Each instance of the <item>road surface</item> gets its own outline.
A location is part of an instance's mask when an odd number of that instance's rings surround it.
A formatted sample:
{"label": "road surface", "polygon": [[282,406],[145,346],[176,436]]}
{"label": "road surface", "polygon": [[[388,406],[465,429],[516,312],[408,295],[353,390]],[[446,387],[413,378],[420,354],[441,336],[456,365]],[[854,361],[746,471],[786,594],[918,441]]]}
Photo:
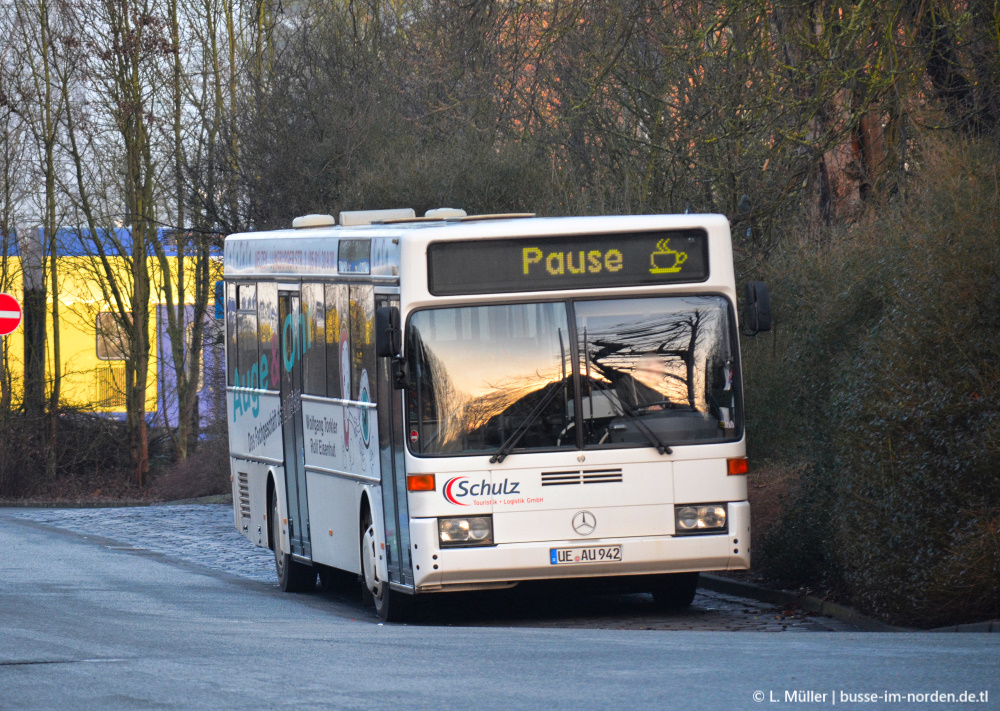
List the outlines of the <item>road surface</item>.
{"label": "road surface", "polygon": [[[1000,635],[976,634],[823,632],[804,626],[781,633],[581,628],[567,625],[511,624],[457,621],[385,626],[352,601],[324,594],[286,595],[271,582],[253,579],[103,535],[85,534],[4,509],[0,514],[0,709],[166,709],[293,708],[650,709],[817,708],[866,694],[902,694],[902,698],[835,705],[848,708],[958,708],[961,693],[980,694],[980,708],[996,708],[1000,692]],[[954,694],[955,701],[942,702],[932,694]]]}

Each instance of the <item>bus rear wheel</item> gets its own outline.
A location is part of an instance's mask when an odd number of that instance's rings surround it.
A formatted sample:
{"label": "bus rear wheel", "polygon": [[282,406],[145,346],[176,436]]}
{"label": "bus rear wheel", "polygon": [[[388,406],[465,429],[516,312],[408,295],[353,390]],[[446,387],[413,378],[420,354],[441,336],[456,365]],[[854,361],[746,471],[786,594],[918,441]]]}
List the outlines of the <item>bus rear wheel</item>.
{"label": "bus rear wheel", "polygon": [[696,593],[699,577],[699,572],[689,572],[685,573],[674,573],[654,576],[656,580],[652,589],[654,604],[660,609],[682,609],[690,606]]}
{"label": "bus rear wheel", "polygon": [[362,516],[361,531],[362,595],[365,603],[373,603],[378,615],[383,621],[396,622],[405,621],[409,616],[412,601],[411,597],[392,590],[388,582],[380,579],[377,564],[377,545],[375,531],[370,512],[365,508]]}
{"label": "bus rear wheel", "polygon": [[281,546],[281,528],[276,495],[272,499],[270,510],[272,538],[276,569],[279,586],[283,592],[302,592],[314,589],[316,580],[316,569],[311,566],[295,561],[290,555],[283,552]]}

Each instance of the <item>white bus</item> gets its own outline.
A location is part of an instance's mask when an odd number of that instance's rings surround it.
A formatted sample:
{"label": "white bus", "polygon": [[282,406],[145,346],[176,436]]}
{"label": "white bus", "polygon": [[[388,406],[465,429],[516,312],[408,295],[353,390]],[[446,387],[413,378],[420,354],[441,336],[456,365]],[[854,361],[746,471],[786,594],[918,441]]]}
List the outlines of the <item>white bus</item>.
{"label": "white bus", "polygon": [[[337,569],[358,575],[383,620],[402,619],[415,595],[506,587],[539,579],[615,577],[670,607],[691,604],[700,571],[746,569],[750,562],[750,531],[735,283],[729,224],[722,215],[677,215],[540,218],[528,215],[466,216],[459,210],[441,209],[417,219],[411,210],[367,211],[298,218],[290,230],[233,234],[225,242],[228,414],[235,527],[255,544],[273,549],[281,589],[307,590]],[[769,304],[762,284],[747,285],[749,331],[769,329]]]}

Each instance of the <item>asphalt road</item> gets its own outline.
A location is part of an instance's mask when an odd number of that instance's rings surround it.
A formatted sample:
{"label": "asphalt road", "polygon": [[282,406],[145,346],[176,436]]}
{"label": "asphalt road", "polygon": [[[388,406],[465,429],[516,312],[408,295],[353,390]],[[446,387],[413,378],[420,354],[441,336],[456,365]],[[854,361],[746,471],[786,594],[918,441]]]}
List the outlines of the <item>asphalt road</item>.
{"label": "asphalt road", "polygon": [[[426,597],[421,624],[550,627],[649,630],[816,631],[854,631],[855,627],[834,620],[731,595],[701,589],[688,610],[668,613],[656,610],[649,595],[585,596],[572,586],[569,590],[537,585],[522,585],[511,591]],[[252,545],[234,530],[232,505],[185,505],[94,509],[0,509],[0,515],[107,539],[106,545],[139,553],[158,553],[172,560],[188,562],[215,571],[276,586],[272,552]],[[349,580],[326,598],[349,617],[376,619],[372,610],[360,609],[356,580]]]}
{"label": "asphalt road", "polygon": [[[404,708],[699,709],[759,708],[775,699],[786,709],[844,704],[845,694],[900,692],[904,702],[866,702],[854,706],[955,708],[961,693],[990,694],[981,708],[997,707],[1000,696],[1000,636],[984,634],[809,632],[784,634],[448,625],[381,625],[356,605],[327,595],[284,595],[273,585],[98,536],[88,536],[2,513],[0,517],[0,709]],[[925,695],[907,704],[906,694],[955,693],[956,702],[940,703]]]}

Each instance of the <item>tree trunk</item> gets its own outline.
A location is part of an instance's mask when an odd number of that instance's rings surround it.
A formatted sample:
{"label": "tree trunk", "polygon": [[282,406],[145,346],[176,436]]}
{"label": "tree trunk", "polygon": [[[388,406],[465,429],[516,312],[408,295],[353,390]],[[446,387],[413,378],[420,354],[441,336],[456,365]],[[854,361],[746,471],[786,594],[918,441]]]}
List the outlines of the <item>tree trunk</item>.
{"label": "tree trunk", "polygon": [[145,487],[149,464],[147,425],[145,420],[147,383],[149,367],[149,283],[148,262],[145,256],[147,247],[145,233],[146,225],[135,221],[132,226],[133,235],[132,244],[133,266],[132,279],[134,287],[131,312],[131,328],[129,334],[130,357],[126,363],[126,419],[128,427],[135,484],[140,488]]}
{"label": "tree trunk", "polygon": [[22,302],[24,349],[24,408],[26,417],[33,421],[42,419],[45,408],[45,363],[46,317],[41,228],[33,228],[24,232],[24,238],[21,245],[22,253],[23,304]]}

